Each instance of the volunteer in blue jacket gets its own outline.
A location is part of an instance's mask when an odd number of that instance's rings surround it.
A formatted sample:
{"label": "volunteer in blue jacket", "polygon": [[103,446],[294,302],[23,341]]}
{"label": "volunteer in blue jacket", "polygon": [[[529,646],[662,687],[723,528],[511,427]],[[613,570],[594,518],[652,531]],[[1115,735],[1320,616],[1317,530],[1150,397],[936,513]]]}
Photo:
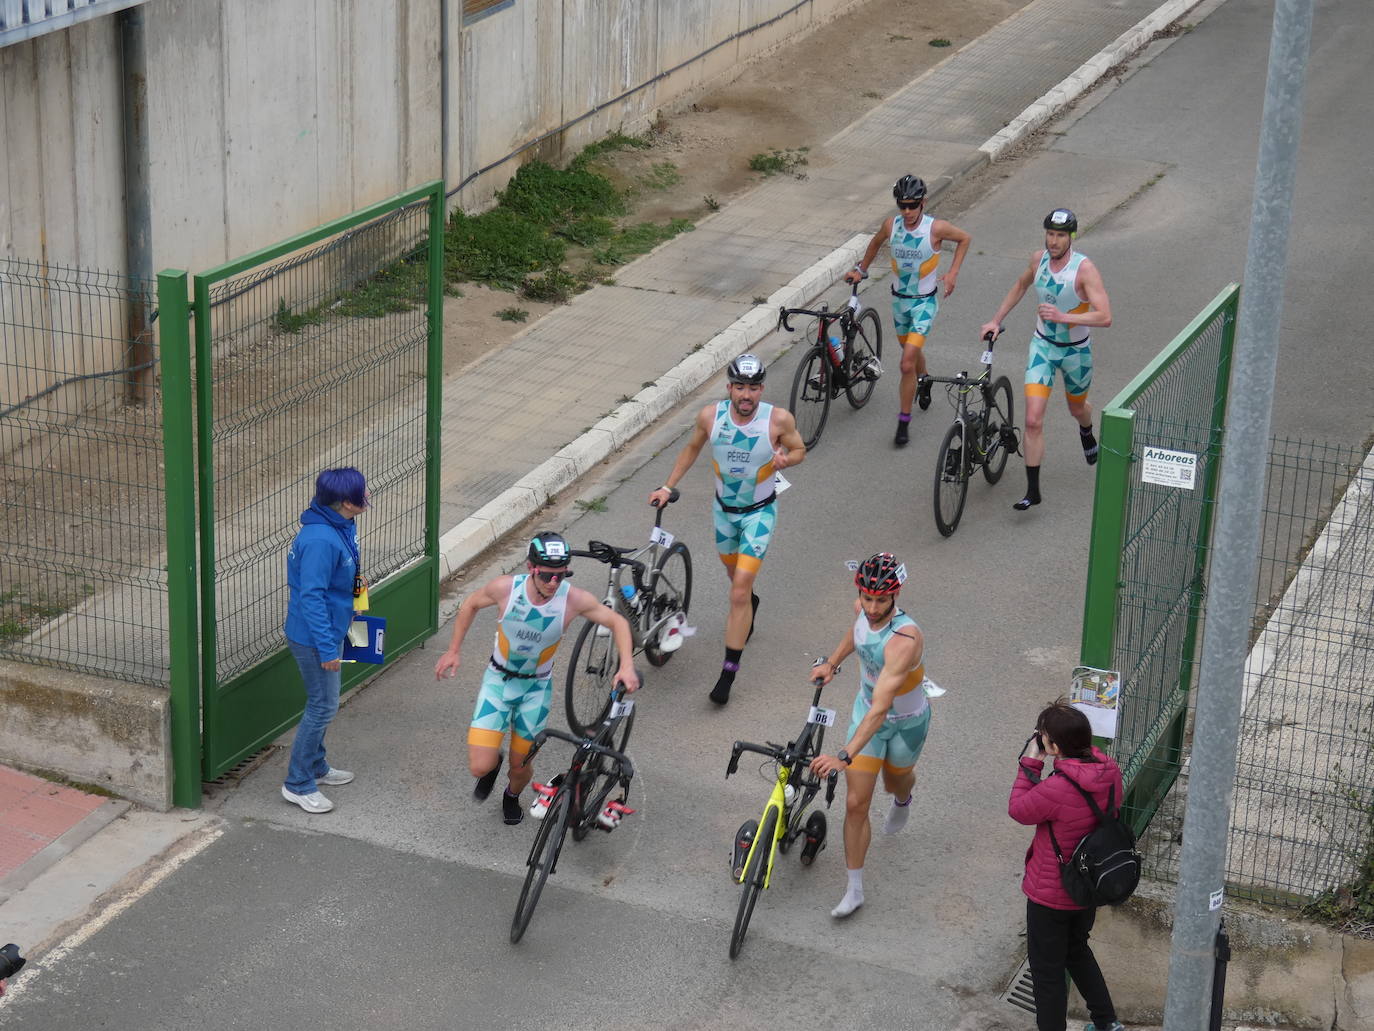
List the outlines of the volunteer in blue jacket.
{"label": "volunteer in blue jacket", "polygon": [[354,773],[331,767],[326,758],[324,735],[339,706],[343,644],[354,612],[355,596],[364,589],[355,518],[370,506],[364,475],[357,468],[347,467],[322,471],[317,478],[314,499],[300,517],[301,527],[287,556],[288,608],[284,629],[289,648],[300,669],[305,686],[306,705],[295,736],[282,796],[311,814],[327,813],[335,807],[319,790],[319,785],[336,786],[352,782]]}

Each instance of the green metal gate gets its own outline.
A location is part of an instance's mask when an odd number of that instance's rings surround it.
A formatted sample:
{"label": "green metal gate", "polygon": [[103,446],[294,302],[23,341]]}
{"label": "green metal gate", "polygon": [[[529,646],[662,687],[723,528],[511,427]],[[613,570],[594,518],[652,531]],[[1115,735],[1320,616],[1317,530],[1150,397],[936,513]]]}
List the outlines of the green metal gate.
{"label": "green metal gate", "polygon": [[[437,631],[439,446],[444,189],[436,181],[193,277],[196,506],[199,513],[198,660],[173,638],[173,725],[178,805],[198,805],[200,778],[214,779],[294,725],[304,708],[304,691],[281,632],[286,603],[285,556],[321,468],[355,465],[367,476],[374,506],[358,520],[364,571],[372,582],[372,613],[386,616],[388,662]],[[186,324],[184,274],[170,272],[159,282],[164,355],[180,351],[174,336]],[[195,563],[169,542],[169,581],[186,582]],[[375,671],[374,667],[345,666],[345,690]],[[196,624],[195,603],[172,614],[183,629]]]}
{"label": "green metal gate", "polygon": [[[1240,287],[1228,285],[1103,411],[1091,536],[1081,655],[1084,665],[1120,670],[1124,684],[1117,736],[1110,749],[1121,764],[1127,787],[1127,815],[1138,832],[1143,830],[1176,777],[1180,766],[1195,653],[1199,646],[1211,526],[1224,430],[1230,367]],[[1193,489],[1145,481],[1141,462],[1148,448],[1196,455]]]}

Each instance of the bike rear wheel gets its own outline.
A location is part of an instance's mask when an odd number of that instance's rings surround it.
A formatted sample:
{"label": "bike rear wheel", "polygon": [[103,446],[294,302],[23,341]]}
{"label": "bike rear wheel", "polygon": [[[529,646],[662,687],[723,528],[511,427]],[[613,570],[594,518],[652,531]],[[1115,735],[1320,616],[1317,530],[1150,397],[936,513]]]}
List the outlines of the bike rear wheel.
{"label": "bike rear wheel", "polygon": [[591,736],[609,711],[609,696],[612,680],[619,667],[619,658],[614,639],[609,630],[587,621],[576,639],[569,660],[565,685],[565,711],[570,731],[581,736]]}
{"label": "bike rear wheel", "polygon": [[935,522],[940,533],[947,537],[955,532],[961,517],[967,493],[969,473],[967,448],[964,438],[964,424],[956,421],[947,431],[937,454],[933,495]]}
{"label": "bike rear wheel", "polygon": [[848,342],[849,354],[848,366],[849,376],[845,389],[848,401],[854,410],[861,409],[868,401],[876,385],[876,379],[864,374],[874,361],[880,363],[882,346],[880,321],[876,310],[869,308],[861,313],[855,324],[855,332]]}
{"label": "bike rear wheel", "polygon": [[772,852],[777,829],[778,809],[770,805],[759,830],[756,835],[743,880],[740,900],[730,942],[729,955],[733,959],[739,955],[745,939],[749,923],[759,895],[764,886],[769,858]]}
{"label": "bike rear wheel", "polygon": [[986,416],[983,446],[984,453],[983,474],[988,484],[996,484],[1001,477],[1007,463],[1011,448],[1007,446],[1008,433],[1014,429],[1014,401],[1010,380],[1005,376],[999,376],[991,388]]}
{"label": "bike rear wheel", "polygon": [[789,405],[806,448],[811,449],[818,443],[827,418],[831,399],[831,372],[829,355],[819,346],[813,346],[807,351],[794,376]]}
{"label": "bike rear wheel", "polygon": [[[660,555],[650,576],[650,597],[647,602],[650,624],[674,613],[687,614],[690,603],[692,584],[692,566],[690,552],[684,543],[676,542]],[[658,634],[654,633],[653,640],[644,641],[644,654],[648,661],[655,667],[666,665],[673,653],[658,648]]]}
{"label": "bike rear wheel", "polygon": [[520,941],[529,923],[548,876],[555,865],[562,845],[570,801],[567,785],[559,790],[550,804],[534,840],[527,862],[528,869],[511,926],[510,941],[514,944]]}

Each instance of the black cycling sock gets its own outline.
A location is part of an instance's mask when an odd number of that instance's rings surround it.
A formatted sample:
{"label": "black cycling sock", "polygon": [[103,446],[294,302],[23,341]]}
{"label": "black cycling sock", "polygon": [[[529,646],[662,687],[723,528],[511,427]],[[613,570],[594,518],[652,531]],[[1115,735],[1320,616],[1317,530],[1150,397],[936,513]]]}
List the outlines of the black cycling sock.
{"label": "black cycling sock", "polygon": [[1096,464],[1099,452],[1099,447],[1091,425],[1079,428],[1080,440],[1086,461],[1090,465]]}
{"label": "black cycling sock", "polygon": [[517,825],[523,820],[524,810],[518,794],[512,794],[508,786],[503,794],[502,802],[504,823],[508,825]]}
{"label": "black cycling sock", "polygon": [[722,671],[717,682],[710,693],[710,699],[718,705],[722,705],[728,702],[732,686],[739,667],[739,663],[743,649],[734,649],[727,647],[725,651],[726,657],[722,667]]}
{"label": "black cycling sock", "polygon": [[1039,489],[1039,479],[1040,467],[1027,465],[1026,469],[1027,477],[1027,490],[1025,496],[1013,505],[1014,509],[1022,511],[1041,503],[1041,497]]}

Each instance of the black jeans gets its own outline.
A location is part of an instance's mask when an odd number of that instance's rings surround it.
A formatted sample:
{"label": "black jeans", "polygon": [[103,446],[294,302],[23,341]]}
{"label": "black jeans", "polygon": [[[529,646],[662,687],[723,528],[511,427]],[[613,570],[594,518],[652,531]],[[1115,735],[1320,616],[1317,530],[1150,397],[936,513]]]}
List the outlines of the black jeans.
{"label": "black jeans", "polygon": [[1116,1019],[1114,1006],[1101,971],[1088,943],[1096,912],[1094,908],[1079,910],[1057,910],[1028,900],[1026,917],[1028,956],[1034,991],[1038,1031],[1066,1031],[1068,988],[1065,973],[1070,976],[1087,1004],[1094,1027],[1099,1031],[1111,1028]]}

